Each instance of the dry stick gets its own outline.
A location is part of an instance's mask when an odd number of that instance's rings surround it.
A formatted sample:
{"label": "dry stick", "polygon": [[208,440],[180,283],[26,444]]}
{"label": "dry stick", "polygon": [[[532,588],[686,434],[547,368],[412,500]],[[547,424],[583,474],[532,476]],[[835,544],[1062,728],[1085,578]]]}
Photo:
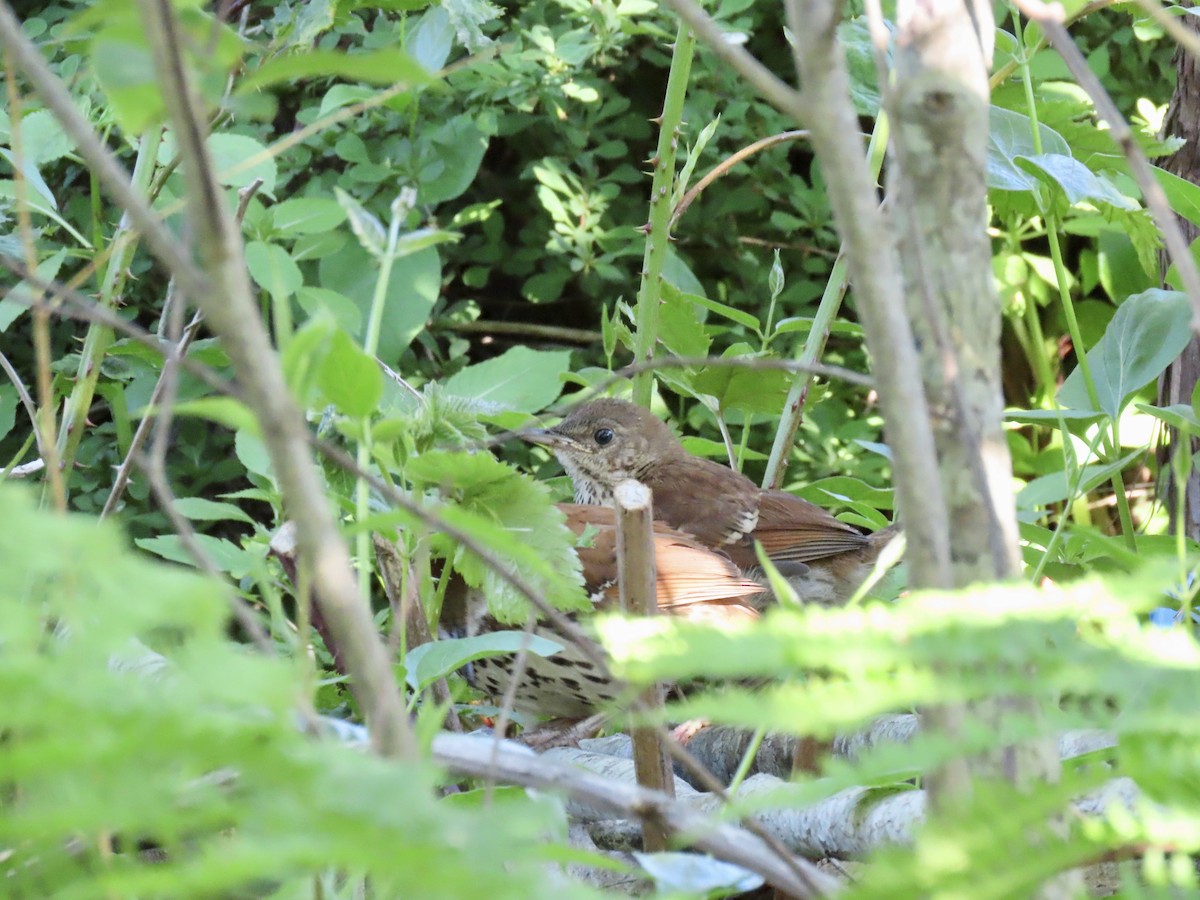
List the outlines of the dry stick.
{"label": "dry stick", "polygon": [[[408,562],[402,558],[396,543],[376,532],[372,537],[378,566],[393,613],[393,626],[402,622],[405,630],[405,648],[410,649],[433,642],[435,638],[430,630],[424,607],[419,598],[414,577]],[[430,687],[430,692],[435,703],[446,706],[445,725],[451,732],[462,732],[463,728],[453,703],[453,698],[445,676],[434,679]],[[394,646],[388,650],[394,651]]]}
{"label": "dry stick", "polygon": [[736,165],[753,155],[764,150],[782,143],[808,138],[808,130],[793,130],[763,138],[737,151],[715,166],[684,194],[672,212],[668,225],[672,230],[679,220],[698,196],[713,182],[724,175]]}
{"label": "dry stick", "polygon": [[1040,25],[1073,76],[1091,99],[1098,115],[1109,124],[1112,136],[1124,153],[1130,165],[1130,172],[1140,189],[1157,226],[1162,234],[1169,257],[1176,267],[1192,308],[1192,330],[1200,335],[1200,273],[1162,187],[1155,177],[1144,153],[1135,140],[1131,129],[1089,66],[1062,23],[1061,7],[1048,7],[1023,0],[1016,0],[1018,7],[1032,20]]}
{"label": "dry stick", "polygon": [[[203,312],[198,310],[171,350],[164,349],[164,367],[149,399],[147,414],[142,418],[131,440],[130,449],[118,469],[112,488],[99,517],[103,519],[112,512],[125,490],[135,455],[140,449],[157,417],[154,413],[154,407],[165,403],[173,406],[177,383],[177,372],[180,360],[185,356],[203,321]],[[259,178],[239,191],[239,202],[234,221],[241,223],[249,203],[264,182]],[[173,282],[168,287],[164,308],[181,308],[178,303],[171,304]],[[170,381],[170,391],[166,390]]]}
{"label": "dry stick", "polygon": [[372,747],[381,754],[415,758],[419,752],[385,648],[376,632],[370,610],[358,595],[349,554],[326,499],[320,475],[307,446],[309,432],[299,408],[291,396],[257,308],[244,261],[242,244],[205,147],[202,106],[179,54],[180,41],[175,14],[169,0],[139,0],[142,18],[164,99],[169,110],[187,182],[191,225],[208,277],[197,283],[180,277],[180,288],[200,306],[215,334],[220,336],[244,387],[248,404],[257,416],[278,483],[296,527],[299,557],[311,570],[316,592],[337,645],[344,651],[352,676],[352,688],[372,727]]}
{"label": "dry stick", "polygon": [[[615,487],[613,498],[616,513],[619,592],[622,610],[629,615],[652,616],[657,614],[656,561],[654,556],[651,490],[636,480],[625,480]],[[635,719],[631,732],[636,776],[639,785],[674,797],[674,776],[663,745],[655,729],[641,724]],[[668,835],[659,822],[643,820],[643,846],[647,852],[662,852],[668,849]],[[654,717],[662,712],[663,692],[661,683],[652,683],[640,696],[641,713]]]}
{"label": "dry stick", "polygon": [[685,837],[691,845],[756,872],[773,885],[798,898],[826,896],[838,892],[839,883],[806,860],[791,857],[789,866],[758,838],[735,826],[718,823],[659,793],[633,785],[617,783],[574,766],[559,765],[539,757],[503,749],[493,757],[489,744],[464,736],[442,735],[434,740],[434,756],[437,761],[453,771],[476,777],[488,777],[489,773],[496,773],[512,783],[545,789],[562,789],[576,799],[619,816],[659,822],[670,832]]}

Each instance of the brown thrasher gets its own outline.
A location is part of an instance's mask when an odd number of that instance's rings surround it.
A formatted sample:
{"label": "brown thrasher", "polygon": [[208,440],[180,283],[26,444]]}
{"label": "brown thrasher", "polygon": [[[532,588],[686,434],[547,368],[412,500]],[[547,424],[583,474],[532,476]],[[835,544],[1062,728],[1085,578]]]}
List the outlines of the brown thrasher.
{"label": "brown thrasher", "polygon": [[754,542],[760,542],[769,558],[789,580],[802,601],[831,605],[844,604],[872,570],[880,551],[898,531],[895,525],[866,535],[816,505],[782,491],[762,489],[744,475],[718,463],[688,453],[667,425],[647,410],[621,399],[601,398],[578,406],[556,427],[523,431],[524,439],[551,449],[572,480],[577,503],[610,504],[614,487],[625,479],[637,479],[652,490],[654,518],[692,536],[703,545],[725,553],[742,571],[760,577]]}
{"label": "brown thrasher", "polygon": [[[662,613],[692,620],[725,621],[757,619],[758,613],[747,600],[763,590],[760,585],[744,577],[725,555],[707,549],[691,537],[656,521],[653,534],[658,608]],[[583,718],[616,700],[621,688],[568,642],[561,651],[547,658],[528,653],[525,671],[514,696],[517,711],[558,718]],[[561,504],[568,527],[578,535],[589,532],[589,545],[578,547],[586,589],[597,611],[619,609],[619,595],[615,513],[607,506]],[[505,628],[490,615],[484,595],[457,581],[448,589],[442,620],[448,630],[469,636]],[[479,659],[472,664],[469,678],[476,687],[499,702],[512,680],[515,653]],[[562,644],[563,639],[540,622],[534,632]]]}

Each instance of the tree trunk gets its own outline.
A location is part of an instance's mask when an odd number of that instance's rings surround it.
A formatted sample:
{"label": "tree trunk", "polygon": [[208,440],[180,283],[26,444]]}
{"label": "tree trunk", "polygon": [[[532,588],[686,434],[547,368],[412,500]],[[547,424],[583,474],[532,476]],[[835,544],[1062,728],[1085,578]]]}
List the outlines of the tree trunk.
{"label": "tree trunk", "polygon": [[[1175,51],[1177,82],[1163,125],[1163,135],[1184,138],[1184,145],[1161,164],[1164,169],[1192,183],[1200,183],[1200,72],[1195,58],[1180,46]],[[1200,473],[1193,469],[1186,483],[1182,522],[1178,521],[1178,490],[1171,461],[1180,444],[1178,432],[1170,428],[1169,439],[1160,449],[1159,496],[1166,498],[1173,533],[1182,528],[1185,536],[1200,541]],[[1200,377],[1200,338],[1193,337],[1179,358],[1170,365],[1159,380],[1159,405],[1180,404],[1190,405],[1192,394]],[[1189,243],[1193,242],[1200,232],[1194,224],[1180,216],[1179,223]],[[1181,22],[1184,26],[1200,33],[1200,25],[1194,16],[1182,16]],[[1163,278],[1169,265],[1165,253],[1160,252],[1160,266]],[[1200,448],[1200,442],[1193,440],[1186,449],[1189,454]]]}

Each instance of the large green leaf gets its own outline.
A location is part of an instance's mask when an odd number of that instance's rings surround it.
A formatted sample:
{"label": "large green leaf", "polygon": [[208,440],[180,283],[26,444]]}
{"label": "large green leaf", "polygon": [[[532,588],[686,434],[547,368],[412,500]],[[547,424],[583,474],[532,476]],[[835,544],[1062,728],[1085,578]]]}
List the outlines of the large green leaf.
{"label": "large green leaf", "polygon": [[496,631],[465,638],[445,639],[430,642],[410,650],[405,658],[407,683],[415,690],[421,690],[438,678],[446,676],[474,660],[503,653],[516,653],[524,646],[533,654],[544,657],[550,656],[562,649],[562,645],[545,638],[520,631]]}
{"label": "large green leaf", "polygon": [[446,380],[444,387],[446,392],[478,402],[521,412],[537,412],[556,400],[564,386],[560,375],[569,370],[570,351],[540,351],[521,346],[511,348],[501,355],[467,367]]}
{"label": "large green leaf", "polygon": [[291,83],[301,79],[320,77],[336,77],[373,84],[386,85],[402,82],[418,85],[431,83],[434,79],[430,72],[403,50],[396,48],[387,48],[363,53],[348,53],[340,51],[319,49],[293,55],[278,57],[265,64],[239,85],[237,93],[247,93],[283,82]]}
{"label": "large green leaf", "polygon": [[[436,247],[431,247],[395,261],[384,298],[384,311],[378,353],[379,359],[390,365],[395,364],[402,353],[425,326],[441,287],[441,261]],[[350,299],[359,307],[364,324],[368,319],[379,270],[377,262],[360,246],[350,245],[341,252],[320,260],[318,267],[320,287],[335,291]]]}
{"label": "large green leaf", "polygon": [[1071,157],[1070,147],[1062,136],[1049,127],[1038,124],[1042,145],[1040,149],[1034,144],[1032,135],[1033,127],[1032,122],[1027,116],[997,107],[991,107],[989,119],[989,139],[987,155],[987,187],[1015,191],[1033,191],[1038,185],[1040,180],[1017,164],[1017,159],[1032,157],[1039,153],[1054,154]]}
{"label": "large green leaf", "polygon": [[[1100,410],[1115,419],[1119,414],[1127,397],[1156,377],[1179,355],[1190,339],[1191,308],[1186,295],[1178,292],[1153,289],[1131,297],[1120,306],[1100,341],[1088,352],[1087,358],[1094,381]],[[1081,368],[1077,367],[1066,380],[1058,392],[1058,402],[1065,407],[1081,410],[1093,410]]]}

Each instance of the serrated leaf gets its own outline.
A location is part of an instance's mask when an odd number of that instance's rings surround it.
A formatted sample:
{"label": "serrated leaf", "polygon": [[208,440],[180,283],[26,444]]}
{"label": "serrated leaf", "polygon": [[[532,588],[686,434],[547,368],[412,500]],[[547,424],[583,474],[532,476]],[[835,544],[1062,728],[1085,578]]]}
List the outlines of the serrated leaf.
{"label": "serrated leaf", "polygon": [[436,679],[446,676],[475,660],[504,653],[516,653],[525,645],[533,655],[548,657],[563,649],[563,645],[540,636],[520,631],[497,631],[466,638],[435,640],[410,650],[405,658],[407,684],[415,691],[423,690]]}
{"label": "serrated leaf", "polygon": [[[492,455],[431,451],[409,460],[407,475],[417,482],[437,486],[449,502],[437,511],[441,517],[471,534],[476,541],[489,548],[508,569],[519,574],[549,602],[560,609],[589,610],[593,607],[583,591],[580,562],[575,550],[574,535],[564,526],[564,514],[552,504],[548,488],[495,459]],[[484,563],[482,559],[444,538],[434,540],[452,555],[456,569],[470,586],[482,588],[493,615],[503,623],[525,622],[531,606],[503,576]]]}

